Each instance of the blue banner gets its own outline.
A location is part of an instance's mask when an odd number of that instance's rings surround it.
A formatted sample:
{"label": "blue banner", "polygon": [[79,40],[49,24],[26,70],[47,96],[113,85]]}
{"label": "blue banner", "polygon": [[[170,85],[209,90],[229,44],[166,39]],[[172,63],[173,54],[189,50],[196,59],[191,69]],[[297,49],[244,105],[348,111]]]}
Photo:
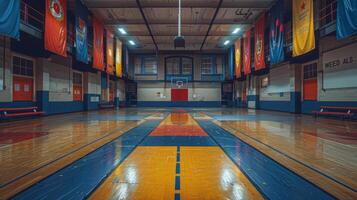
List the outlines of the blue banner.
{"label": "blue banner", "polygon": [[341,39],[349,36],[355,33],[357,33],[357,1],[355,0],[338,0],[337,3],[337,27],[336,34],[338,39]]}
{"label": "blue banner", "polygon": [[0,35],[3,35],[11,37],[17,39],[19,39],[20,33],[20,0],[0,0]]}
{"label": "blue banner", "polygon": [[284,1],[280,0],[271,8],[270,13],[270,22],[269,43],[269,48],[270,64],[276,64],[281,62],[284,61],[284,7],[283,2]]}
{"label": "blue banner", "polygon": [[228,53],[228,78],[229,80],[233,80],[234,79],[234,75],[235,59],[234,61],[235,57],[235,49],[233,44],[230,48],[229,46]]}
{"label": "blue banner", "polygon": [[77,60],[82,62],[88,64],[89,60],[88,51],[88,11],[86,7],[79,1],[81,0],[76,0],[76,14],[75,18],[76,36],[76,58]]}

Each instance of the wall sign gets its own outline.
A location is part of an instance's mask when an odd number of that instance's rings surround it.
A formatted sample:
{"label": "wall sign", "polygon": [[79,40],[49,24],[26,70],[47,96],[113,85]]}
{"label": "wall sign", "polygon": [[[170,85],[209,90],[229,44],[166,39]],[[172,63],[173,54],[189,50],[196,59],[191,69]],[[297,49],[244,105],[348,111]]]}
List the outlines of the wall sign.
{"label": "wall sign", "polygon": [[349,88],[353,87],[357,87],[357,44],[353,44],[339,49],[327,52],[323,54],[323,71],[324,75],[323,82],[325,89]]}

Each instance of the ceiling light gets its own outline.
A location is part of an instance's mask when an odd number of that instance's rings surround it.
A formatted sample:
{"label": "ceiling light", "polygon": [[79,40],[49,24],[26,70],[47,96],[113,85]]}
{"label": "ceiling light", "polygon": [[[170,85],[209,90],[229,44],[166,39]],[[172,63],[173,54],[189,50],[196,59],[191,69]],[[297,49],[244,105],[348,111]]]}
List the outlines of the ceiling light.
{"label": "ceiling light", "polygon": [[135,44],[136,43],[132,40],[129,40],[129,43],[134,46]]}
{"label": "ceiling light", "polygon": [[224,42],[224,45],[228,45],[230,42],[231,41],[227,40]]}
{"label": "ceiling light", "polygon": [[126,35],[127,33],[124,28],[119,28],[117,29],[121,32],[119,33]]}
{"label": "ceiling light", "polygon": [[240,28],[235,28],[233,32],[231,33],[233,34],[237,34],[240,30]]}

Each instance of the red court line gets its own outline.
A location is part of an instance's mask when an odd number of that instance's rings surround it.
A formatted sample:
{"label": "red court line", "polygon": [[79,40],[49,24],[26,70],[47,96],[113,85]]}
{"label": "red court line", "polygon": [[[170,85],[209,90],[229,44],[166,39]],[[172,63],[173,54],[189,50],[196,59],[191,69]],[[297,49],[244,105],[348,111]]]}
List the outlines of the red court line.
{"label": "red court line", "polygon": [[207,134],[200,126],[196,125],[161,125],[155,129],[149,136],[208,136]]}

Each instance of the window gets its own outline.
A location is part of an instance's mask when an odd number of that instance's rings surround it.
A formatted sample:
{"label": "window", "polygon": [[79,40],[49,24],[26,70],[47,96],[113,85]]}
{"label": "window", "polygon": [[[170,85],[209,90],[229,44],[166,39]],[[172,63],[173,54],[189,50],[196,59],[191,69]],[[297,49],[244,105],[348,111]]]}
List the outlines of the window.
{"label": "window", "polygon": [[157,67],[158,63],[156,57],[152,56],[144,56],[140,57],[136,57],[135,60],[135,74],[139,74],[137,75],[144,74],[149,74],[156,75],[157,73]]}
{"label": "window", "polygon": [[213,66],[212,68],[213,64],[212,57],[202,57],[201,60],[201,74],[213,74]]}
{"label": "window", "polygon": [[304,80],[311,79],[315,79],[317,76],[317,63],[310,63],[312,64],[305,65],[303,68],[303,72]]}
{"label": "window", "polygon": [[191,80],[193,79],[193,58],[185,56],[174,56],[172,57],[166,57],[165,60],[165,76],[166,80],[171,80],[172,78],[180,76],[181,77],[187,77],[184,79]]}
{"label": "window", "polygon": [[157,59],[154,57],[143,57],[142,60],[142,74],[157,74]]}
{"label": "window", "polygon": [[16,75],[28,76],[32,77],[33,75],[33,61],[31,60],[16,56],[14,56],[13,59],[13,74]]}
{"label": "window", "polygon": [[82,74],[77,72],[73,72],[73,84],[76,85],[82,85]]}
{"label": "window", "polygon": [[180,74],[180,57],[173,57],[171,58],[167,58],[166,63],[166,73],[169,74]]}
{"label": "window", "polygon": [[182,74],[190,74],[188,75],[192,74],[192,60],[191,58],[187,58],[183,57],[182,60]]}
{"label": "window", "polygon": [[320,4],[319,17],[320,25],[323,26],[330,23],[335,21],[336,19],[337,1],[335,0],[321,0]]}

